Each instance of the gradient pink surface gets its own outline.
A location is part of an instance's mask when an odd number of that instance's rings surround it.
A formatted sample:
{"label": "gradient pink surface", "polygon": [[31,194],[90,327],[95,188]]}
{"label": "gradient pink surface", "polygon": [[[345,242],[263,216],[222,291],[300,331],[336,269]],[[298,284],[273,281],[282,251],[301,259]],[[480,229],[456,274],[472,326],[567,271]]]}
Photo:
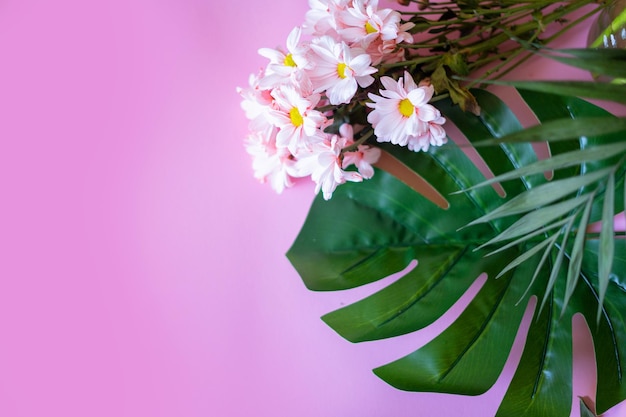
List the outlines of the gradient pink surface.
{"label": "gradient pink surface", "polygon": [[[248,128],[234,87],[246,85],[248,75],[266,63],[256,52],[259,47],[282,45],[290,29],[302,21],[306,0],[242,1],[185,0],[35,1],[6,0],[0,3],[0,213],[0,417],[60,416],[202,416],[399,417],[436,415],[493,416],[521,353],[518,343],[498,384],[484,395],[472,397],[396,391],[374,376],[371,369],[410,352],[434,337],[459,310],[422,332],[379,343],[353,345],[338,337],[318,317],[373,290],[369,287],[349,294],[320,294],[307,291],[284,255],[298,232],[313,197],[313,187],[307,181],[280,196],[253,180],[250,161],[241,144]],[[581,325],[576,347],[575,394],[594,396],[593,352]],[[625,406],[610,415],[625,415]]]}

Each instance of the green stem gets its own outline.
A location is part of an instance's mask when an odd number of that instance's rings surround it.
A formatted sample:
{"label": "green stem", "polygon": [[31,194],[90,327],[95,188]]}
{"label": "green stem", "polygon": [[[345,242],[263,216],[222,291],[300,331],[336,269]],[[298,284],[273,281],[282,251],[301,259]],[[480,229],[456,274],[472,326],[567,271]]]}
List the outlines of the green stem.
{"label": "green stem", "polygon": [[358,150],[358,146],[362,144],[373,135],[374,131],[370,129],[366,132],[358,139],[352,144],[342,149],[341,152],[342,154],[348,152],[353,152]]}
{"label": "green stem", "polygon": [[[516,7],[511,7],[492,9],[481,8],[472,9],[475,15],[505,14],[511,15],[516,13],[521,10],[525,10],[534,9],[538,6],[535,2],[530,4],[527,4]],[[415,15],[419,16],[428,15],[437,15],[443,13],[443,10],[435,10],[429,11],[416,11],[418,12],[402,11],[401,14],[404,15]],[[547,4],[553,4],[553,2],[544,2]]]}
{"label": "green stem", "polygon": [[[580,0],[565,6],[561,6],[543,17],[542,21],[531,20],[518,26],[513,25],[517,21],[528,18],[535,12],[554,4],[554,2],[535,2],[502,12],[506,16],[501,19],[485,24],[479,22],[463,21],[467,24],[474,24],[479,30],[479,34],[474,31],[467,35],[453,40],[456,45],[460,45],[464,42],[474,38],[478,39],[461,47],[463,53],[472,56],[480,55],[493,49],[505,42],[513,38],[530,31],[542,30],[544,25],[554,22],[585,5],[594,3],[594,0]],[[439,47],[445,47],[449,42],[437,42],[442,37],[448,37],[457,30],[453,28],[414,44],[406,44],[401,47],[409,50]],[[414,64],[419,65],[433,60],[420,57],[395,64],[390,64],[390,68]],[[487,40],[480,37],[483,32],[504,27],[512,27],[512,32],[504,31]],[[432,22],[437,27],[444,27],[451,22],[458,22],[459,18],[441,22]],[[581,19],[577,19],[576,23],[597,12],[595,8],[592,12],[588,13]],[[561,34],[566,30],[560,30],[557,35]],[[573,26],[568,24],[567,28]],[[484,11],[486,9],[477,9]],[[495,13],[496,11],[488,10]]]}
{"label": "green stem", "polygon": [[380,67],[388,69],[393,68],[404,67],[412,65],[418,65],[428,63],[436,60],[441,57],[438,55],[430,55],[432,56],[421,57],[417,59],[413,59],[394,63],[386,64],[381,64]]}
{"label": "green stem", "polygon": [[[507,33],[501,33],[481,44],[469,45],[466,48],[468,54],[478,54],[489,51],[511,39],[511,35]],[[568,14],[587,4],[594,3],[592,0],[580,0],[573,2],[568,6],[563,6],[544,16],[543,21],[544,24],[554,23],[556,21],[561,19]],[[530,21],[516,27],[511,30],[511,34],[516,37],[528,32],[536,28],[538,24],[536,21]]]}
{"label": "green stem", "polygon": [[570,29],[576,26],[581,22],[589,18],[595,14],[597,14],[600,8],[596,8],[591,11],[572,21],[567,24],[560,30],[545,40],[546,43],[552,42],[553,40],[557,38]]}
{"label": "green stem", "polygon": [[[507,69],[501,72],[500,71],[501,68],[510,63],[515,56],[511,56],[506,62],[494,69],[487,72],[487,76],[493,73],[497,72],[497,76],[492,79],[498,79],[504,76],[513,70],[533,56],[533,54],[527,51],[527,55],[517,61]],[[587,13],[575,20],[570,22],[566,25],[560,30],[548,38],[544,39],[544,43],[548,44],[570,29],[591,16],[597,13],[598,9],[594,9],[593,11]],[[513,54],[518,55],[526,50],[521,48]]]}

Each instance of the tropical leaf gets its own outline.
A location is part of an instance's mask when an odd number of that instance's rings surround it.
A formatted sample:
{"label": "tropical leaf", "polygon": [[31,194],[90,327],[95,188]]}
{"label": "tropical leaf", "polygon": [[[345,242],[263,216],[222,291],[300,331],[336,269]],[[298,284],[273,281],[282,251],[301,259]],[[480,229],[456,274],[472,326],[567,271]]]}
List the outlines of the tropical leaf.
{"label": "tropical leaf", "polygon": [[560,62],[596,73],[608,76],[622,78],[626,78],[626,50],[615,48],[593,48],[565,49],[555,50],[539,45],[540,50],[536,52],[543,56]]}
{"label": "tropical leaf", "polygon": [[[323,320],[343,337],[352,342],[374,341],[423,329],[443,315],[468,289],[482,272],[487,274],[487,280],[457,320],[432,341],[408,355],[373,371],[391,385],[404,390],[477,395],[491,388],[501,372],[532,296],[544,301],[544,309],[536,308],[518,368],[496,415],[500,416],[569,416],[572,400],[572,316],[580,312],[588,321],[595,345],[598,371],[597,408],[600,413],[626,398],[626,384],[623,373],[626,366],[626,240],[612,235],[608,229],[595,236],[580,234],[580,227],[624,209],[624,168],[616,169],[611,183],[600,186],[583,179],[581,186],[561,195],[555,205],[581,198],[575,223],[569,219],[571,209],[550,215],[556,226],[524,235],[497,250],[482,245],[507,230],[526,215],[514,209],[505,216],[483,218],[523,194],[549,185],[543,169],[527,171],[500,184],[507,196],[501,197],[492,186],[472,187],[487,180],[460,146],[452,143],[425,153],[411,153],[390,145],[382,148],[433,186],[449,202],[449,209],[443,209],[382,169],[368,182],[339,186],[330,202],[317,197],[296,241],[287,254],[308,288],[321,291],[344,290],[373,282],[403,270],[416,258],[417,266],[386,287],[368,297],[324,316]],[[483,111],[480,118],[463,112],[446,101],[437,105],[472,143],[516,133],[523,129],[511,110],[494,95],[478,89],[474,93]],[[624,142],[624,132],[594,137],[585,132],[583,122],[575,140],[551,142],[551,154],[560,160],[551,181],[596,174],[598,185],[616,163],[615,153],[587,158],[576,164],[561,155]],[[525,91],[521,95],[542,122],[567,118],[601,117],[608,123],[617,120],[605,111],[579,99]],[[537,156],[531,143],[521,142],[475,148],[496,177],[537,162]],[[610,266],[600,254],[608,247],[614,252]],[[484,221],[463,227],[482,217]],[[548,250],[535,249],[542,243]],[[598,302],[602,292],[605,302]]]}
{"label": "tropical leaf", "polygon": [[583,417],[597,417],[595,413],[591,410],[583,400],[584,399],[580,399],[580,416]]}
{"label": "tropical leaf", "polygon": [[[626,103],[626,65],[626,50],[609,48],[591,48],[554,50],[537,44],[529,44],[523,41],[519,40],[528,49],[541,56],[592,72],[596,78],[604,75],[604,80],[612,80],[611,82],[583,81],[521,81],[481,80],[481,84],[494,84],[514,86],[520,88],[548,93],[567,95],[622,103]],[[575,128],[575,119],[570,127],[561,126],[554,130],[558,133]],[[467,78],[457,76],[453,78],[469,80]],[[597,126],[602,130],[602,126]]]}
{"label": "tropical leaf", "polygon": [[485,81],[485,83],[514,86],[521,89],[557,94],[588,98],[591,99],[605,100],[619,103],[626,104],[626,85],[607,82],[581,81]]}

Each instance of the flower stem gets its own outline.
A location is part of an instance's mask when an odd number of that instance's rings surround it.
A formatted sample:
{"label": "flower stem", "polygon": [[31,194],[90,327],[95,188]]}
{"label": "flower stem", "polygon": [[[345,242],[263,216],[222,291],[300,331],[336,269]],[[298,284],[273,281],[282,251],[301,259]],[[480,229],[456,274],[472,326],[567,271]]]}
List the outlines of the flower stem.
{"label": "flower stem", "polygon": [[365,142],[372,136],[374,132],[372,129],[368,129],[363,135],[352,144],[342,149],[341,152],[342,154],[348,152],[353,152],[358,150],[359,145],[363,144]]}

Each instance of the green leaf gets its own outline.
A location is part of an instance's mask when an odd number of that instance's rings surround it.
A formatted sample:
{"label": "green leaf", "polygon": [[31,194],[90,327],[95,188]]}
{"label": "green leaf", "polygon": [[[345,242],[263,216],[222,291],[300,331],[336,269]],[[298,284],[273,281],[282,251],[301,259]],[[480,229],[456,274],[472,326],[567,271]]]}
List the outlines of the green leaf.
{"label": "green leaf", "polygon": [[[521,142],[553,142],[563,140],[577,139],[582,136],[598,136],[618,132],[623,132],[626,128],[626,118],[617,119],[614,117],[592,117],[575,119],[567,118],[551,121],[516,132],[501,138],[496,138],[479,142],[473,146],[483,146],[492,145],[504,142],[508,143]],[[578,157],[579,153],[574,153],[570,158]],[[564,159],[565,155],[561,155]]]}
{"label": "green leaf", "polygon": [[[568,117],[572,118],[605,116],[609,114],[605,110],[579,99],[524,90],[520,90],[520,94],[535,114],[541,123]],[[558,155],[562,153],[571,151],[576,148],[592,149],[608,144],[625,143],[626,132],[622,131],[609,135],[595,137],[591,136],[581,136],[578,143],[564,142],[551,143],[550,147],[553,155]],[[624,155],[624,151],[616,153],[613,157],[605,160],[587,161],[581,161],[580,166],[571,166],[567,168],[554,171],[554,180],[593,171],[615,165]],[[599,195],[594,200],[591,215],[589,222],[595,222],[601,219],[603,196]],[[625,208],[621,203],[616,207],[615,212],[620,212]],[[619,173],[619,177],[623,179],[624,171],[623,166]],[[615,197],[623,199],[622,195]],[[618,192],[623,194],[623,189]]]}
{"label": "green leaf", "polygon": [[626,77],[626,51],[618,48],[611,48],[593,49],[594,48],[576,49],[548,50],[546,47],[544,50],[551,53],[543,53],[539,50],[538,54],[566,64],[572,66],[587,70],[594,73],[618,78],[622,78]]}
{"label": "green leaf", "polygon": [[[607,177],[612,168],[608,168],[585,175],[568,178],[540,185],[520,194],[486,215],[470,223],[470,225],[487,222],[502,217],[525,212],[544,205],[549,204],[575,192],[585,186]],[[548,224],[544,218],[540,220],[542,225]]]}
{"label": "green leaf", "polygon": [[555,256],[546,288],[540,307],[540,313],[544,307],[546,303],[551,296],[557,277],[562,274],[561,268],[569,235],[574,219],[573,216],[567,224],[567,225],[557,252]]}
{"label": "green leaf", "polygon": [[[456,321],[426,345],[399,359],[376,369],[374,373],[393,386],[408,390],[476,395],[487,391],[498,379],[531,299],[544,300],[544,308],[535,307],[519,365],[498,410],[498,416],[569,416],[572,402],[572,317],[580,312],[590,324],[597,360],[597,406],[599,413],[626,399],[626,382],[621,372],[626,368],[626,240],[613,237],[614,255],[607,279],[601,283],[598,252],[606,233],[599,239],[586,236],[581,257],[577,234],[583,222],[571,223],[584,216],[590,223],[607,216],[609,204],[615,213],[624,209],[624,166],[616,168],[613,186],[600,178],[616,165],[623,148],[615,145],[616,152],[581,159],[579,163],[562,155],[588,150],[593,153],[599,145],[623,144],[624,131],[550,143],[552,155],[561,159],[552,181],[596,175],[598,182],[582,180],[580,189],[533,211],[492,218],[469,227],[462,226],[487,215],[522,194],[550,182],[542,175],[545,168],[534,168],[501,183],[507,195],[503,198],[491,187],[472,188],[486,179],[460,148],[453,143],[418,154],[385,143],[381,146],[430,183],[451,205],[445,211],[393,176],[379,169],[370,181],[340,185],[329,202],[317,197],[298,237],[287,255],[310,290],[339,290],[364,285],[405,269],[415,259],[418,264],[392,283],[356,303],[326,314],[322,319],[349,341],[371,343],[422,329],[443,315],[470,288],[480,273],[487,273],[486,281]],[[523,129],[511,110],[492,94],[478,90],[472,92],[483,110],[480,117],[465,113],[448,101],[436,103],[445,116],[473,143],[493,137],[502,138]],[[578,99],[523,91],[522,96],[541,122],[567,118],[603,117],[609,123],[617,119],[597,107]],[[503,143],[475,148],[496,177],[538,162],[531,143]],[[525,234],[509,233],[509,238],[520,237],[505,248],[492,252],[481,245],[513,227]],[[606,284],[604,303],[599,303],[601,286]],[[590,193],[598,189],[592,204],[588,204]],[[567,274],[579,271],[576,283]],[[571,232],[561,226],[573,223]],[[545,228],[553,220],[553,228]]]}
{"label": "green leaf", "polygon": [[[604,145],[600,145],[575,151],[568,152],[530,164],[498,176],[471,187],[466,191],[503,181],[514,179],[526,176],[578,165],[585,162],[601,160],[616,156],[622,154],[626,151],[626,141]],[[498,140],[498,144],[506,141],[504,140]]]}
{"label": "green leaf", "polygon": [[[566,285],[566,289],[562,313],[564,313],[564,309],[572,295],[578,281],[580,275],[586,234],[593,198],[589,198],[582,213],[571,254],[567,276]],[[591,197],[596,194],[592,194]]]}
{"label": "green leaf", "polygon": [[626,104],[626,85],[622,85],[610,83],[575,81],[488,81],[488,83],[503,85],[509,85],[521,89],[564,95],[569,96],[611,101]]}
{"label": "green leaf", "polygon": [[[600,242],[596,239],[590,239],[585,246],[582,270],[586,272],[581,275],[582,285],[578,285],[567,309],[581,312],[586,319],[592,336],[595,353],[597,372],[596,407],[597,414],[601,414],[614,405],[624,400],[626,396],[626,385],[624,381],[626,366],[626,335],[623,330],[626,326],[626,281],[624,277],[626,269],[626,239],[615,239],[615,256],[613,262],[613,268],[603,304],[598,304],[598,290],[597,283],[598,261],[600,249]],[[598,308],[602,309],[601,318],[599,324],[594,321]]]}
{"label": "green leaf", "polygon": [[[531,258],[540,251],[553,244],[554,243],[550,239],[546,239],[520,255],[508,264],[505,268],[500,271],[496,277],[496,279],[501,277],[503,275]],[[493,254],[493,252],[487,255]]]}
{"label": "green leaf", "polygon": [[[357,342],[380,339],[408,333],[422,328],[432,323],[449,309],[453,304],[475,280],[485,267],[480,260],[480,254],[467,253],[467,248],[432,247],[421,251],[420,262],[416,268],[372,297],[364,299],[342,309],[323,316],[324,321],[351,342]],[[503,266],[501,259],[486,263],[493,273]]]}
{"label": "green leaf", "polygon": [[580,196],[563,202],[555,204],[535,210],[525,215],[508,228],[481,246],[482,247],[490,245],[510,239],[516,238],[531,233],[549,223],[562,217],[582,204],[587,200],[586,196]]}
{"label": "green leaf", "polygon": [[[614,173],[611,173],[608,178],[603,209],[603,217],[600,238],[600,251],[598,260],[599,266],[598,278],[599,280],[599,295],[600,305],[603,302],[609,282],[609,278],[611,271],[614,254],[614,210],[615,180]],[[597,321],[599,321],[602,311],[598,308]]]}
{"label": "green leaf", "polygon": [[539,262],[535,267],[535,270],[526,290],[522,296],[518,303],[522,301],[533,287],[536,281],[536,279],[542,271],[546,261],[547,261],[551,253],[551,247],[555,245],[559,234],[554,234],[553,236],[538,244],[537,246],[544,246],[546,247],[542,256]]}
{"label": "green leaf", "polygon": [[[516,304],[525,287],[524,277],[529,275],[528,263],[524,267],[507,276],[497,280],[491,279],[481,289],[474,300],[454,323],[441,335],[420,349],[394,362],[374,370],[377,375],[399,389],[418,391],[431,391],[475,395],[483,393],[491,387],[499,375],[517,333],[517,329],[522,319],[525,308]],[[484,358],[489,358],[488,364]]]}
{"label": "green leaf", "polygon": [[542,227],[531,233],[522,236],[517,239],[510,242],[488,253],[486,256],[490,256],[501,251],[520,244],[530,239],[532,239],[540,235],[544,235],[545,233],[554,229],[558,227],[559,228],[568,222],[568,219],[565,219],[558,221]]}

